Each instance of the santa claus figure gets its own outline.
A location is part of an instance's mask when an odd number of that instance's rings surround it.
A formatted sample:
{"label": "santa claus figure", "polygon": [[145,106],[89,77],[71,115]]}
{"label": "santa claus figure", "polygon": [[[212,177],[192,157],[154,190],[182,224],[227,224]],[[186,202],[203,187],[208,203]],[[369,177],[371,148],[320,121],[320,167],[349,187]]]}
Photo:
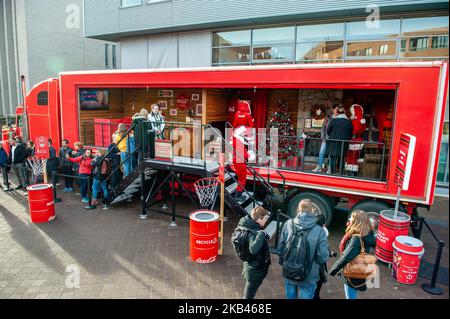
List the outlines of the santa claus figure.
{"label": "santa claus figure", "polygon": [[251,115],[250,104],[248,101],[240,101],[238,107],[234,120],[233,125],[235,128],[233,136],[233,145],[235,152],[233,159],[234,166],[237,176],[238,184],[235,196],[236,201],[245,201],[246,198],[243,195],[247,178],[247,162],[255,160],[255,155],[253,151],[254,136],[253,131],[253,119]]}
{"label": "santa claus figure", "polygon": [[347,171],[351,173],[352,175],[356,175],[359,170],[359,164],[364,160],[360,158],[361,152],[364,146],[363,141],[362,135],[366,130],[366,121],[364,118],[364,110],[362,106],[358,104],[354,104],[350,107],[352,126],[353,124],[353,137],[349,145],[349,150],[347,155],[347,159],[345,167]]}
{"label": "santa claus figure", "polygon": [[236,128],[240,126],[244,126],[249,128],[253,128],[254,126],[254,121],[251,115],[250,101],[240,100],[234,117],[233,126]]}

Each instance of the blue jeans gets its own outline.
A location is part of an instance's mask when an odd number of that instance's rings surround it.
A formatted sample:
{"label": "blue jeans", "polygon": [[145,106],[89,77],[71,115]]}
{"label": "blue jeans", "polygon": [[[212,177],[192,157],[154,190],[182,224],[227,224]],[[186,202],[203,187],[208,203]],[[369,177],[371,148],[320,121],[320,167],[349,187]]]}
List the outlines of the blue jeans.
{"label": "blue jeans", "polygon": [[354,288],[351,287],[346,284],[344,284],[344,288],[346,299],[357,299],[357,295],[358,291]]}
{"label": "blue jeans", "polygon": [[93,183],[92,190],[92,194],[93,200],[97,200],[99,197],[99,190],[101,189],[103,192],[103,197],[106,198],[107,198],[109,194],[107,185],[106,181],[101,182],[96,178],[94,178]]}
{"label": "blue jeans", "polygon": [[[80,184],[80,191],[83,199],[87,198],[88,182],[88,180],[84,178],[79,180]],[[88,177],[91,175],[83,174],[79,174],[79,177]]]}
{"label": "blue jeans", "polygon": [[285,278],[285,286],[286,298],[289,299],[298,299],[299,293],[300,290],[300,299],[313,299],[317,285],[316,283],[312,284],[308,286],[302,286],[296,285],[289,283]]}
{"label": "blue jeans", "polygon": [[322,142],[321,145],[320,149],[319,154],[318,166],[321,167],[323,166],[326,153],[326,142]]}
{"label": "blue jeans", "polygon": [[123,171],[123,177],[125,177],[129,175],[131,171],[130,170],[130,165],[131,159],[126,160],[126,159],[129,154],[126,152],[121,152],[120,154],[121,158],[121,162]]}

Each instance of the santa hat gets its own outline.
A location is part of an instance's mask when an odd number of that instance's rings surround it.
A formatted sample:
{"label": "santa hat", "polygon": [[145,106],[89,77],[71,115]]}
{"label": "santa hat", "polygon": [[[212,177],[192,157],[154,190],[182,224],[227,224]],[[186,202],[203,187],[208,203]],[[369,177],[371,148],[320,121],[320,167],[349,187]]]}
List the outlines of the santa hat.
{"label": "santa hat", "polygon": [[350,108],[350,109],[352,115],[352,119],[360,119],[360,123],[364,125],[365,123],[366,125],[366,121],[364,118],[364,110],[362,106],[358,104],[353,104]]}
{"label": "santa hat", "polygon": [[240,100],[238,106],[238,111],[243,113],[247,113],[251,114],[251,111],[250,102],[245,100]]}

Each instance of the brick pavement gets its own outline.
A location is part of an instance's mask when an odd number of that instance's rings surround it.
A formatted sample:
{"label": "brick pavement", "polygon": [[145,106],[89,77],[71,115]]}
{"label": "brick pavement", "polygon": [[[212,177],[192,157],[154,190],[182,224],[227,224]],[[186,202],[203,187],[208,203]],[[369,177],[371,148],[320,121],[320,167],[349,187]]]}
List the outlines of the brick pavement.
{"label": "brick pavement", "polygon": [[[194,264],[189,258],[189,222],[178,218],[176,228],[169,227],[170,217],[152,212],[148,220],[142,221],[137,218],[139,211],[139,202],[118,204],[106,212],[100,209],[88,214],[80,203],[80,195],[59,193],[63,201],[57,204],[57,218],[49,224],[30,224],[26,199],[21,191],[6,193],[0,192],[0,298],[172,298],[240,298],[244,285],[241,273],[242,264],[234,254],[228,239],[237,222],[237,217],[230,213],[230,219],[226,224],[224,254],[216,263],[205,265]],[[392,280],[387,266],[381,266],[381,288],[368,291],[359,297],[372,299],[381,298],[397,299],[408,298],[448,298],[448,285],[440,285],[444,290],[444,295],[437,297],[429,295],[419,287],[427,279],[419,278],[417,284],[412,286],[401,285]],[[256,298],[284,298],[281,271],[276,258],[272,258],[273,265]],[[428,216],[433,220],[433,226],[447,242],[448,236],[448,199],[439,198]],[[337,213],[330,228],[330,247],[336,251],[344,228],[345,215]],[[344,298],[342,281],[331,277],[322,290],[322,298]],[[69,265],[77,265],[80,270],[80,289],[66,289],[66,281],[70,273],[65,271]],[[424,257],[431,261],[435,259],[429,235],[424,232],[425,245],[430,254]],[[181,199],[178,213],[187,215],[192,209]],[[448,268],[448,245],[442,260],[442,265]],[[331,258],[329,266],[333,263]]]}

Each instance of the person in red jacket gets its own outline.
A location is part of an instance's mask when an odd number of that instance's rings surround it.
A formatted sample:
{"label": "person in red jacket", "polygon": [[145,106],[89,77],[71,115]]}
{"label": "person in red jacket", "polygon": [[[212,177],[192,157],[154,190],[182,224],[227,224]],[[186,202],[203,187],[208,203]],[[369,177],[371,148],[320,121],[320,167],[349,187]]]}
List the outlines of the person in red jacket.
{"label": "person in red jacket", "polygon": [[89,198],[87,197],[88,183],[87,178],[90,178],[92,171],[92,165],[91,167],[92,159],[92,151],[88,148],[83,155],[75,158],[71,158],[67,153],[66,157],[68,161],[79,164],[79,177],[83,177],[80,181],[80,189],[82,196],[82,203],[89,203]]}

